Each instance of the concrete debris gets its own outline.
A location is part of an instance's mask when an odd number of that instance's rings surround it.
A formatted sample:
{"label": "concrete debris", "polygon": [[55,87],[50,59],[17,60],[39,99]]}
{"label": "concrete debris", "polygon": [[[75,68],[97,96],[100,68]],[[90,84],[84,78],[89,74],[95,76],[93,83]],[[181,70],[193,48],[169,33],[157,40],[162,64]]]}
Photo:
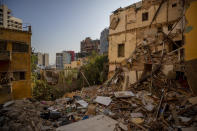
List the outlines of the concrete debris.
{"label": "concrete debris", "polygon": [[10,101],[6,102],[3,106],[3,107],[7,107],[15,103],[13,102],[15,101]]}
{"label": "concrete debris", "polygon": [[109,117],[103,115],[99,115],[94,117],[93,117],[86,120],[81,121],[77,122],[67,125],[57,128],[56,131],[114,131],[114,130],[116,126],[117,123],[118,125],[118,122],[114,120]]}
{"label": "concrete debris", "polygon": [[115,97],[120,98],[125,98],[135,96],[135,94],[133,92],[129,91],[118,91],[120,92],[116,92],[114,93]]}
{"label": "concrete debris", "polygon": [[188,100],[192,105],[196,105],[197,103],[197,97],[191,97],[193,98],[189,98]]}
{"label": "concrete debris", "polygon": [[184,117],[177,117],[180,118],[182,122],[189,122],[191,119],[192,118]]}
{"label": "concrete debris", "polygon": [[139,118],[137,117],[143,118],[144,117],[142,113],[131,113],[131,117],[134,118]]}
{"label": "concrete debris", "polygon": [[[187,88],[176,87],[176,82],[169,82],[163,91],[162,87],[154,89],[158,91],[149,94],[149,88],[146,88],[147,84],[138,85],[138,87],[131,91],[134,95],[127,97],[116,97],[114,92],[123,92],[113,87],[111,83],[109,87],[97,86],[84,88],[82,91],[77,91],[73,97],[69,98],[63,98],[52,101],[38,101],[31,99],[17,100],[12,104],[8,106],[1,106],[0,113],[0,130],[11,129],[18,129],[24,128],[24,130],[35,130],[39,131],[48,130],[69,130],[70,128],[78,130],[86,129],[97,130],[103,129],[104,130],[148,130],[146,129],[155,130],[173,130],[181,128],[184,129],[194,128],[197,124],[196,120],[197,116],[197,105],[190,101],[195,98],[191,95],[191,91]],[[101,116],[102,119],[95,119]],[[112,125],[109,123],[112,122]],[[94,125],[94,128],[91,126]]]}
{"label": "concrete debris", "polygon": [[96,102],[104,105],[108,106],[111,102],[112,101],[110,97],[97,96],[97,98],[95,100]]}
{"label": "concrete debris", "polygon": [[88,106],[88,103],[83,100],[78,100],[80,101],[76,101],[76,102],[85,108]]}

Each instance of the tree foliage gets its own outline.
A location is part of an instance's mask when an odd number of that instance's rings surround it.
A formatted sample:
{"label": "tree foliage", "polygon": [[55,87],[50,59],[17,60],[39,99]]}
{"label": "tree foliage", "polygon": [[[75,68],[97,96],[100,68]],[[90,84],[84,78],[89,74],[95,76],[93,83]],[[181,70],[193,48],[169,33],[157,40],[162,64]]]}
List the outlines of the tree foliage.
{"label": "tree foliage", "polygon": [[54,86],[48,85],[46,81],[40,80],[36,80],[35,84],[33,88],[33,97],[38,100],[55,100],[55,99],[60,97],[60,95],[62,95],[60,90]]}
{"label": "tree foliage", "polygon": [[[80,71],[83,72],[85,76],[90,84],[91,85],[97,85],[101,84],[105,81],[107,80],[108,70],[108,57],[105,55],[98,55],[94,53],[92,53],[94,54],[90,56],[87,64],[81,67]],[[78,85],[79,86],[84,86],[82,85],[83,83],[85,87],[86,86],[88,86],[87,81],[86,83],[81,73],[79,76],[79,80],[77,81],[80,81]]]}

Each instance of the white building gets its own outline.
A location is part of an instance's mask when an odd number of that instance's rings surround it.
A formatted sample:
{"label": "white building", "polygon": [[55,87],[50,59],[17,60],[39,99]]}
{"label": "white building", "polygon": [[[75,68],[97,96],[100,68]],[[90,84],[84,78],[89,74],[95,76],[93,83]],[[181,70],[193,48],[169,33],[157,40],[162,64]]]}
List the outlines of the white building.
{"label": "white building", "polygon": [[64,69],[64,65],[67,64],[71,64],[71,56],[69,52],[65,51],[61,52],[63,53],[56,53],[56,69],[61,69],[59,70]]}
{"label": "white building", "polygon": [[44,53],[43,56],[43,64],[45,67],[49,66],[49,54],[48,53]]}
{"label": "white building", "polygon": [[44,54],[39,52],[34,54],[37,56],[37,62],[35,63],[39,66],[42,66],[43,68],[49,66],[49,54],[48,53],[44,53]]}
{"label": "white building", "polygon": [[11,15],[11,10],[9,9],[8,8],[6,5],[0,5],[0,27],[9,28],[9,29],[22,30],[22,20]]}

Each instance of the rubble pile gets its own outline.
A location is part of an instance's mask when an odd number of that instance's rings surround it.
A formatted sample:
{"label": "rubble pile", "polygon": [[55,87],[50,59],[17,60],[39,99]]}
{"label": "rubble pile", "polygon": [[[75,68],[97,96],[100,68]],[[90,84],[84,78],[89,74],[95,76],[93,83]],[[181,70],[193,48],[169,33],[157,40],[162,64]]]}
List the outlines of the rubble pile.
{"label": "rubble pile", "polygon": [[[178,130],[178,129],[185,130],[196,130],[197,124],[197,97],[194,96],[187,82],[184,72],[173,72],[173,70],[165,71],[168,64],[175,65],[182,65],[181,58],[176,51],[180,51],[181,47],[169,53],[168,45],[173,44],[169,37],[163,37],[162,41],[155,39],[153,41],[145,39],[142,43],[138,45],[129,59],[126,59],[120,67],[116,69],[114,74],[106,83],[101,86],[88,87],[74,93],[73,96],[63,98],[52,101],[35,101],[32,99],[28,99],[13,101],[4,104],[1,108],[0,113],[1,115],[0,120],[1,130],[38,130],[60,130],[65,128],[63,127],[73,123],[92,118],[94,120],[98,120],[95,118],[105,116],[109,122],[111,117],[115,123],[114,130]],[[135,71],[135,69],[140,67],[142,70],[140,77],[130,85],[127,74],[130,71]],[[152,49],[156,46],[161,46],[160,50],[155,51]],[[166,36],[163,32],[157,32],[158,35]],[[73,126],[69,126],[70,129]]]}
{"label": "rubble pile", "polygon": [[[33,102],[27,99],[22,100],[10,101],[1,106],[0,113],[0,130],[3,131],[11,131],[9,130],[18,131],[34,131],[45,130],[47,127],[49,130],[49,126],[52,124],[47,120],[43,120],[40,116],[40,112],[43,110],[44,110],[45,105],[44,105],[39,102]],[[52,129],[51,127],[50,129]]]}
{"label": "rubble pile", "polygon": [[[1,116],[0,118],[1,130],[54,130],[59,127],[63,126],[68,125],[75,122],[87,119],[99,115],[105,115],[117,121],[118,123],[117,130],[171,130],[180,129],[185,130],[190,128],[194,130],[197,125],[197,97],[193,97],[189,88],[185,88],[181,87],[179,88],[171,86],[165,88],[157,95],[151,94],[148,89],[150,88],[144,89],[145,84],[143,84],[138,88],[134,89],[131,91],[117,91],[117,89],[110,87],[103,87],[101,86],[85,88],[81,91],[76,92],[72,98],[62,98],[55,101],[41,101],[39,102],[32,99],[28,99],[12,101],[4,104],[1,108],[0,112]],[[175,83],[171,83],[172,85]]]}
{"label": "rubble pile", "polygon": [[[197,131],[197,98],[193,93],[187,81],[187,77],[185,76],[184,63],[183,42],[182,38],[183,32],[183,28],[174,34],[172,31],[180,21],[182,17],[174,22],[172,29],[165,33],[159,25],[154,25],[153,28],[143,28],[139,34],[139,41],[130,57],[121,62],[121,64],[117,66],[113,76],[105,83],[103,85],[85,88],[72,94],[73,96],[61,98],[54,101],[35,101],[32,99],[19,100],[12,102],[5,103],[0,110],[0,130],[46,130],[57,130],[72,129],[77,126],[81,126],[81,128],[77,127],[77,129],[86,129],[86,131],[91,131],[92,129],[88,128],[84,128],[84,126],[91,126],[92,122],[98,122],[102,123],[102,119],[111,122],[116,125],[110,126],[115,128],[110,131],[152,130],[154,131],[161,130],[163,131],[168,130]],[[172,38],[182,36],[178,43],[174,42]],[[128,76],[131,72],[136,74],[136,78]],[[73,126],[72,125],[73,123],[79,123]],[[104,127],[109,127],[107,123]],[[100,127],[95,127],[98,131]],[[87,125],[83,125],[84,121]]]}

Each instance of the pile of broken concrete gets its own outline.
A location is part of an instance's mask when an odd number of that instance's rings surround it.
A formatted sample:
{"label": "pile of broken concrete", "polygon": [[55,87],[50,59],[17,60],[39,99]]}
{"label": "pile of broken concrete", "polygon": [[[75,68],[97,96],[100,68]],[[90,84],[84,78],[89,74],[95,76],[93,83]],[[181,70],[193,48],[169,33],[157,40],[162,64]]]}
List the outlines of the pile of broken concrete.
{"label": "pile of broken concrete", "polygon": [[32,99],[17,100],[8,102],[1,106],[0,115],[0,130],[5,131],[13,130],[20,131],[34,131],[47,131],[54,130],[61,131],[66,130],[79,131],[77,130],[86,131],[96,131],[107,130],[111,131],[118,130],[116,131],[143,130],[176,130],[180,129],[184,131],[189,130],[193,131],[197,129],[197,97],[194,97],[188,88],[178,88],[176,87],[164,88],[158,95],[150,93],[149,89],[144,89],[144,85],[140,85],[142,86],[129,91],[119,91],[113,87],[106,87],[98,86],[85,88],[81,91],[75,92],[75,96],[68,98],[63,98],[52,101],[36,101]]}

